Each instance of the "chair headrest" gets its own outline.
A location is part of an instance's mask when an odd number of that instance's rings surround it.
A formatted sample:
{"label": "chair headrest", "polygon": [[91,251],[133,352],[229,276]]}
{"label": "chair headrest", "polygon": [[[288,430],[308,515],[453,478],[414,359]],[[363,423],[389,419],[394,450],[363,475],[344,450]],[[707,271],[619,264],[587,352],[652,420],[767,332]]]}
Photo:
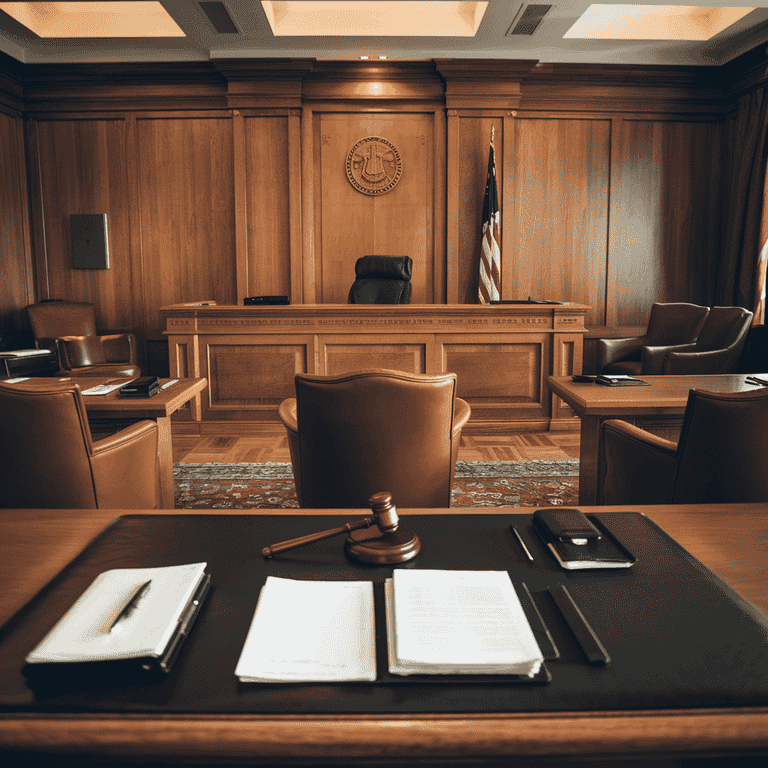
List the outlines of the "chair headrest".
{"label": "chair headrest", "polygon": [[390,279],[410,281],[412,276],[412,259],[407,256],[390,256],[368,255],[358,259],[355,266],[355,274],[358,279],[365,278]]}

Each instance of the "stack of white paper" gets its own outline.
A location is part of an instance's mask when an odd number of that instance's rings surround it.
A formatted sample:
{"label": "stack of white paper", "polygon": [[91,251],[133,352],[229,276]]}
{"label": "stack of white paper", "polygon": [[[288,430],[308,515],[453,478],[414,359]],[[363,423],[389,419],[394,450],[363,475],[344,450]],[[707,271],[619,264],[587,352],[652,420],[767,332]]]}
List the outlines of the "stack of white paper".
{"label": "stack of white paper", "polygon": [[260,593],[256,609],[235,673],[241,682],[300,682],[375,681],[376,673],[373,586],[371,582],[304,581],[269,577]]}
{"label": "stack of white paper", "polygon": [[506,571],[394,570],[393,579],[387,581],[387,620],[390,672],[399,675],[422,674],[519,674],[535,676],[544,660],[524,611]]}

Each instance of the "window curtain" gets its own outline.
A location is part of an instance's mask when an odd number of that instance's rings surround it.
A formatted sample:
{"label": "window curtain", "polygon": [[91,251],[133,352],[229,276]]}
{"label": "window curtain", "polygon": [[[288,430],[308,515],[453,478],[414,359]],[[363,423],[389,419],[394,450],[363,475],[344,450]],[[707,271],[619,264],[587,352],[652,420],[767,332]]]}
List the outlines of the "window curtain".
{"label": "window curtain", "polygon": [[761,246],[759,256],[756,284],[756,300],[754,313],[753,324],[764,324],[765,320],[766,296],[766,280],[768,276],[768,168],[763,191],[763,205],[760,241]]}
{"label": "window curtain", "polygon": [[739,99],[735,113],[730,117],[726,131],[726,145],[730,153],[726,163],[728,189],[724,211],[724,230],[715,286],[715,304],[725,306],[735,305],[744,307],[754,312],[758,311],[764,283],[765,259],[761,258],[768,228],[764,226],[764,191],[768,158],[768,88],[761,88]]}

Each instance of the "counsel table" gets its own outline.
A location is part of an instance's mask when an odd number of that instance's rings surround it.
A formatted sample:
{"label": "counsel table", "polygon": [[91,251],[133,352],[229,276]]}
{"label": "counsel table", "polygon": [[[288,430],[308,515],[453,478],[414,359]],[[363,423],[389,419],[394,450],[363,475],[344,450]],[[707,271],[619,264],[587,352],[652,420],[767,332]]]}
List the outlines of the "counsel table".
{"label": "counsel table", "polygon": [[[768,754],[768,707],[639,711],[458,714],[348,715],[233,715],[49,714],[0,714],[0,749],[75,755],[101,755],[111,760],[147,757],[171,761],[225,761],[248,758],[249,764],[341,764],[406,761],[409,765],[431,761],[445,765],[465,759],[499,761],[522,755],[595,756],[709,754]],[[599,512],[622,511],[643,512],[762,611],[768,610],[764,565],[768,548],[768,506],[744,505],[663,506],[585,510]],[[105,510],[6,510],[0,520],[0,577],[5,589],[0,595],[0,622],[22,605],[113,519],[124,512]],[[455,510],[401,510],[402,516],[438,514],[509,516],[526,510],[476,508]],[[343,513],[335,510],[280,510],[280,514],[307,515]],[[256,509],[250,515],[266,515]]]}
{"label": "counsel table", "polygon": [[[146,419],[153,420],[158,424],[158,453],[161,489],[161,502],[164,509],[174,509],[173,462],[171,424],[171,415],[191,400],[192,404],[192,419],[200,420],[199,395],[207,386],[206,378],[182,379],[150,398],[120,398],[118,390],[104,395],[84,396],[87,415],[93,432],[106,429],[114,431],[123,427],[127,423]],[[15,385],[21,388],[46,388],[62,382],[74,382],[83,390],[108,382],[119,381],[115,376],[92,376],[63,378],[49,377],[28,379]],[[167,383],[171,379],[161,379],[161,385]]]}
{"label": "counsel table", "polygon": [[601,498],[601,476],[602,456],[601,427],[604,420],[611,418],[618,418],[630,421],[642,416],[681,417],[685,410],[689,390],[698,389],[720,392],[753,391],[761,387],[745,382],[746,374],[721,374],[717,375],[693,375],[641,376],[650,386],[612,387],[592,383],[574,382],[570,376],[549,376],[548,381],[550,390],[568,404],[581,421],[580,434],[579,504],[600,504]]}

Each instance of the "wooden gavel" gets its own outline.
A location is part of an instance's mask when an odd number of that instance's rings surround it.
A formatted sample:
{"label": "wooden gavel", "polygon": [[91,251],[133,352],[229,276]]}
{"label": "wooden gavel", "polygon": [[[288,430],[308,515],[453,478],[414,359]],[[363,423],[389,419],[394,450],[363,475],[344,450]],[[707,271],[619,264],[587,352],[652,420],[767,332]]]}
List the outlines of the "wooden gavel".
{"label": "wooden gavel", "polygon": [[[366,537],[362,542],[353,542],[354,550],[351,555],[366,562],[402,562],[414,556],[419,551],[420,545],[416,536],[408,529],[400,526],[398,514],[392,502],[392,495],[388,492],[380,492],[370,497],[369,502],[374,515],[336,528],[284,541],[262,549],[262,554],[265,558],[315,542],[353,531],[369,528],[374,525],[379,529],[372,537]],[[359,547],[364,548],[362,555],[355,550]],[[374,547],[374,552],[368,552],[369,547]],[[367,538],[371,540],[366,543]]]}

